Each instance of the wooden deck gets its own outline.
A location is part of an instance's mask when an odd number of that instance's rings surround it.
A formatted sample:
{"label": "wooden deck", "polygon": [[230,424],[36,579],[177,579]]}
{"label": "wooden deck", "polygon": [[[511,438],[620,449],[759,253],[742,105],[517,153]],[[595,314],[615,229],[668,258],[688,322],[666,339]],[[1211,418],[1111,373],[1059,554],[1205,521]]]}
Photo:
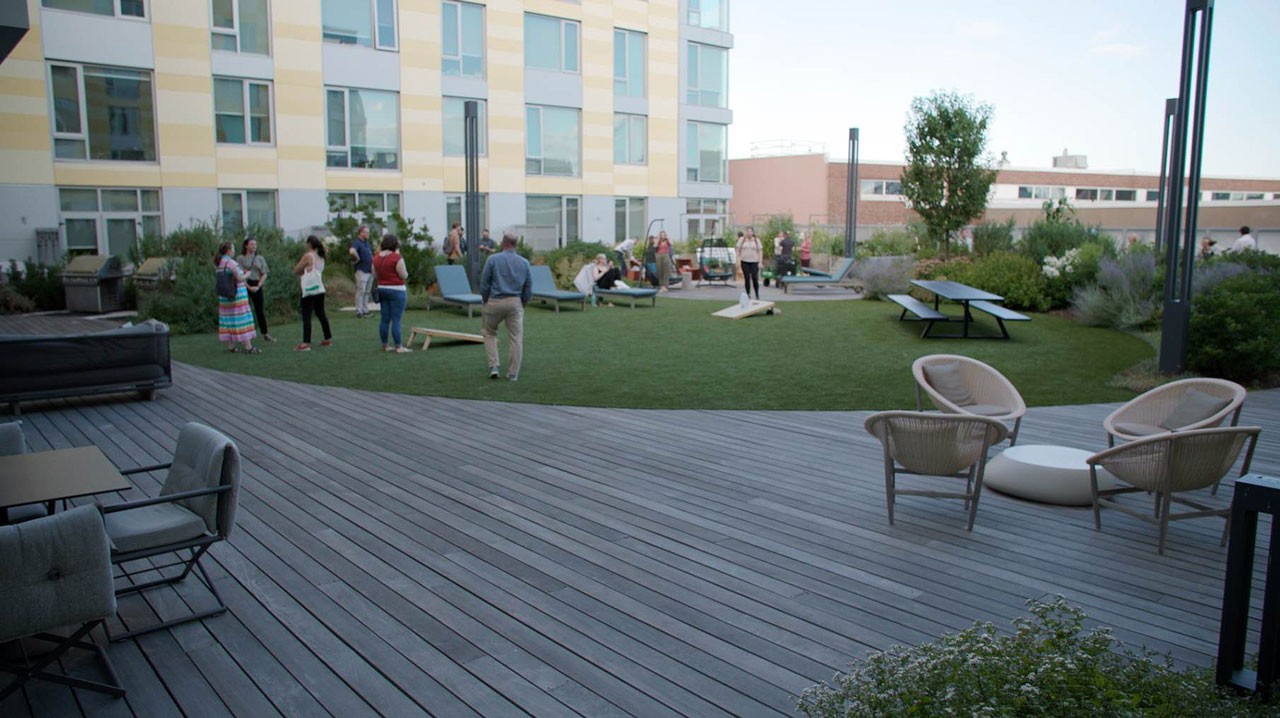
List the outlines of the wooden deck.
{"label": "wooden deck", "polygon": [[[120,700],[38,683],[0,706],[5,716],[271,716],[762,716],[792,714],[795,695],[873,649],[926,640],[986,619],[1007,627],[1028,599],[1063,594],[1124,640],[1206,666],[1215,652],[1225,550],[1218,547],[1220,521],[1188,521],[1172,526],[1166,556],[1155,554],[1155,527],[1112,511],[1095,532],[1089,510],[1037,505],[986,492],[973,533],[966,532],[960,502],[904,497],[894,527],[886,525],[879,445],[861,429],[865,413],[646,411],[502,404],[377,394],[269,381],[178,365],[173,386],[152,403],[108,398],[25,405],[23,419],[35,450],[96,443],[121,467],[167,460],[182,422],[203,421],[233,436],[245,458],[237,531],[206,560],[232,613],[110,647],[129,694]],[[1102,447],[1101,421],[1111,405],[1031,409],[1020,442]],[[1280,390],[1251,395],[1241,423],[1265,426],[1253,469],[1280,474]],[[195,584],[121,601],[125,622],[206,598]]]}

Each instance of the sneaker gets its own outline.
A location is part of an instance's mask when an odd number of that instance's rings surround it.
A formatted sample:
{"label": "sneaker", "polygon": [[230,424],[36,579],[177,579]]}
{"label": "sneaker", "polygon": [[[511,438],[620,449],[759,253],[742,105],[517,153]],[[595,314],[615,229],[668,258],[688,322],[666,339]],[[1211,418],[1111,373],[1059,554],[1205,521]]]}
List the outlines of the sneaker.
{"label": "sneaker", "polygon": [[269,334],[264,334],[262,338],[266,341],[269,342],[274,342],[277,340]]}
{"label": "sneaker", "polygon": [[301,343],[294,347],[294,351],[303,352],[310,351],[311,348],[309,344],[305,343]]}
{"label": "sneaker", "polygon": [[500,375],[499,368],[495,366],[489,368],[489,379],[498,379]]}
{"label": "sneaker", "polygon": [[518,381],[518,377],[515,375],[508,375],[507,378],[509,381],[514,382]]}
{"label": "sneaker", "polygon": [[333,341],[329,339],[326,339],[321,341],[320,345],[323,347],[332,346],[333,342]]}
{"label": "sneaker", "polygon": [[401,346],[394,349],[394,353],[411,353],[413,349],[403,346]]}

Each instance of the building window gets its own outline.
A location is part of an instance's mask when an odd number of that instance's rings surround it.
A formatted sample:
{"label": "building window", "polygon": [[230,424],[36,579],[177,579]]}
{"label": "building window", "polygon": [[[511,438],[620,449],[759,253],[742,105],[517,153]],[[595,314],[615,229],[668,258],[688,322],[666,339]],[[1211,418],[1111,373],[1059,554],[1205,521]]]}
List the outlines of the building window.
{"label": "building window", "polygon": [[647,160],[647,116],[615,113],[614,126],[614,163],[619,164],[645,164]]}
{"label": "building window", "polygon": [[110,67],[56,63],[50,65],[51,95],[53,103],[54,141],[55,157],[62,159],[121,160],[128,161],[156,161],[155,123],[151,76],[149,72]]}
{"label": "building window", "polygon": [[214,78],[214,100],[216,141],[220,143],[239,144],[268,144],[272,143],[271,96],[270,85],[264,82],[222,78]]}
{"label": "building window", "polygon": [[395,0],[321,0],[323,36],[325,41],[343,44],[350,44],[379,49],[395,50],[397,46]]}
{"label": "building window", "polygon": [[1244,200],[1265,200],[1265,193],[1244,193]]}
{"label": "building window", "polygon": [[277,226],[276,213],[276,191],[220,190],[220,200],[222,228],[227,229],[244,229],[248,227],[268,227],[273,228]]}
{"label": "building window", "polygon": [[572,108],[537,106],[529,105],[526,109],[526,175],[580,176],[580,110]]}
{"label": "building window", "polygon": [[332,218],[341,214],[364,215],[366,211],[372,214],[377,220],[385,225],[392,213],[399,213],[401,206],[401,195],[397,192],[328,192],[329,213]]}
{"label": "building window", "polygon": [[212,27],[211,32],[211,45],[214,50],[248,53],[270,55],[269,40],[270,36],[267,0],[211,0]]}
{"label": "building window", "polygon": [[127,260],[140,237],[158,237],[162,234],[159,189],[113,188],[59,188],[60,218],[64,228],[67,249],[70,254],[106,254],[120,256]]}
{"label": "building window", "polygon": [[646,34],[634,31],[614,29],[614,95],[634,97],[645,97]]}
{"label": "building window", "polygon": [[144,0],[43,0],[42,5],[47,8],[89,13],[108,16],[142,18],[146,17]]}
{"label": "building window", "polygon": [[1146,201],[1151,202],[1159,202],[1159,190],[1146,190],[1145,195]]}
{"label": "building window", "polygon": [[1136,201],[1136,190],[1125,190],[1117,189],[1115,192],[1115,201],[1122,201],[1131,202]]}
{"label": "building window", "polygon": [[[464,98],[444,97],[443,104],[444,151],[445,156],[463,156],[465,152],[465,102],[470,101]],[[486,139],[487,129],[487,103],[483,100],[475,100],[478,105],[478,155],[483,156],[487,155],[487,143]]]}
{"label": "building window", "polygon": [[553,225],[557,227],[561,245],[580,240],[580,198],[575,196],[551,196],[529,195],[526,199],[526,224],[535,225]]}
{"label": "building window", "polygon": [[399,150],[399,123],[398,94],[390,92],[341,88],[326,88],[327,167],[397,169]]}
{"label": "building window", "polygon": [[688,24],[692,26],[724,31],[728,31],[728,0],[689,0],[688,9]]}
{"label": "building window", "polygon": [[861,196],[902,196],[902,191],[901,182],[896,180],[864,180],[860,182],[861,192]]}
{"label": "building window", "polygon": [[691,182],[726,182],[727,125],[689,121],[687,125],[686,179]]}
{"label": "building window", "polygon": [[1019,186],[1018,191],[1018,197],[1021,199],[1044,199],[1053,200],[1065,198],[1066,194],[1066,187],[1032,186]]}
{"label": "building window", "polygon": [[720,236],[725,223],[727,208],[727,201],[720,199],[689,199],[686,203],[686,237],[691,239]]}
{"label": "building window", "polygon": [[442,7],[443,48],[442,57],[443,75],[480,78],[484,76],[484,13],[483,6],[469,3],[446,0]]}
{"label": "building window", "polygon": [[[446,194],[446,227],[452,227],[455,221],[465,229],[467,224],[465,194]],[[478,211],[480,226],[476,228],[477,232],[488,227],[487,194],[481,193],[478,196]]]}
{"label": "building window", "polygon": [[616,197],[615,202],[615,242],[621,241],[629,237],[643,241],[646,233],[646,219],[647,199],[643,197]]}
{"label": "building window", "polygon": [[579,72],[579,23],[571,20],[527,13],[525,17],[524,32],[525,62],[526,67],[536,68],[575,73]]}
{"label": "building window", "polygon": [[727,66],[728,52],[724,49],[690,42],[688,51],[687,104],[714,107],[727,107]]}

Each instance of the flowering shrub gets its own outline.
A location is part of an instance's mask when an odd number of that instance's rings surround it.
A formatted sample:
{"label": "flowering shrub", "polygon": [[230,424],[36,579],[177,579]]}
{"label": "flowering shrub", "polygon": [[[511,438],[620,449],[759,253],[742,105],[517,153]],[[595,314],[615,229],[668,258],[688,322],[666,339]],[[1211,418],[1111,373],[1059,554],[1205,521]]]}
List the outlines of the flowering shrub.
{"label": "flowering shrub", "polygon": [[849,673],[837,674],[832,681],[809,688],[799,697],[798,710],[809,718],[908,716],[1000,716],[1035,717],[1088,716],[1101,718],[1144,716],[1195,716],[1203,718],[1271,715],[1269,707],[1253,699],[1234,696],[1216,688],[1207,669],[1177,670],[1169,657],[1127,650],[1104,628],[1084,630],[1085,614],[1060,596],[1050,602],[1028,601],[1031,618],[1015,618],[1013,635],[1002,635],[992,623],[979,623],[959,633],[945,635],[933,643],[912,647],[896,646],[853,665]]}
{"label": "flowering shrub", "polygon": [[1088,325],[1124,329],[1152,327],[1158,322],[1162,314],[1161,294],[1162,282],[1153,253],[1140,251],[1124,253],[1113,259],[1101,259],[1096,283],[1077,287],[1072,295],[1071,308],[1077,320]]}
{"label": "flowering shrub", "polygon": [[1014,308],[1043,312],[1051,307],[1050,301],[1046,293],[1046,281],[1037,264],[1028,257],[1010,252],[996,252],[975,261],[959,272],[956,281],[1003,296],[1005,305]]}

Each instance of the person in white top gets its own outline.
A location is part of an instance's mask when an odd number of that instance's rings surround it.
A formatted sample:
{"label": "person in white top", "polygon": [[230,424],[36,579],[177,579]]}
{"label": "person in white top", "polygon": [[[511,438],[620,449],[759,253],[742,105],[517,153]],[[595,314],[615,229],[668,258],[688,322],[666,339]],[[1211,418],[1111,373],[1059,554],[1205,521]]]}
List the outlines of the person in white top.
{"label": "person in white top", "polygon": [[744,232],[739,233],[736,245],[736,253],[741,265],[744,279],[744,291],[749,297],[753,286],[756,300],[760,300],[759,268],[763,253],[761,244],[752,227],[748,227]]}
{"label": "person in white top", "polygon": [[1240,229],[1240,235],[1234,242],[1229,252],[1236,253],[1253,250],[1257,249],[1256,240],[1251,235],[1251,228],[1243,225]]}

